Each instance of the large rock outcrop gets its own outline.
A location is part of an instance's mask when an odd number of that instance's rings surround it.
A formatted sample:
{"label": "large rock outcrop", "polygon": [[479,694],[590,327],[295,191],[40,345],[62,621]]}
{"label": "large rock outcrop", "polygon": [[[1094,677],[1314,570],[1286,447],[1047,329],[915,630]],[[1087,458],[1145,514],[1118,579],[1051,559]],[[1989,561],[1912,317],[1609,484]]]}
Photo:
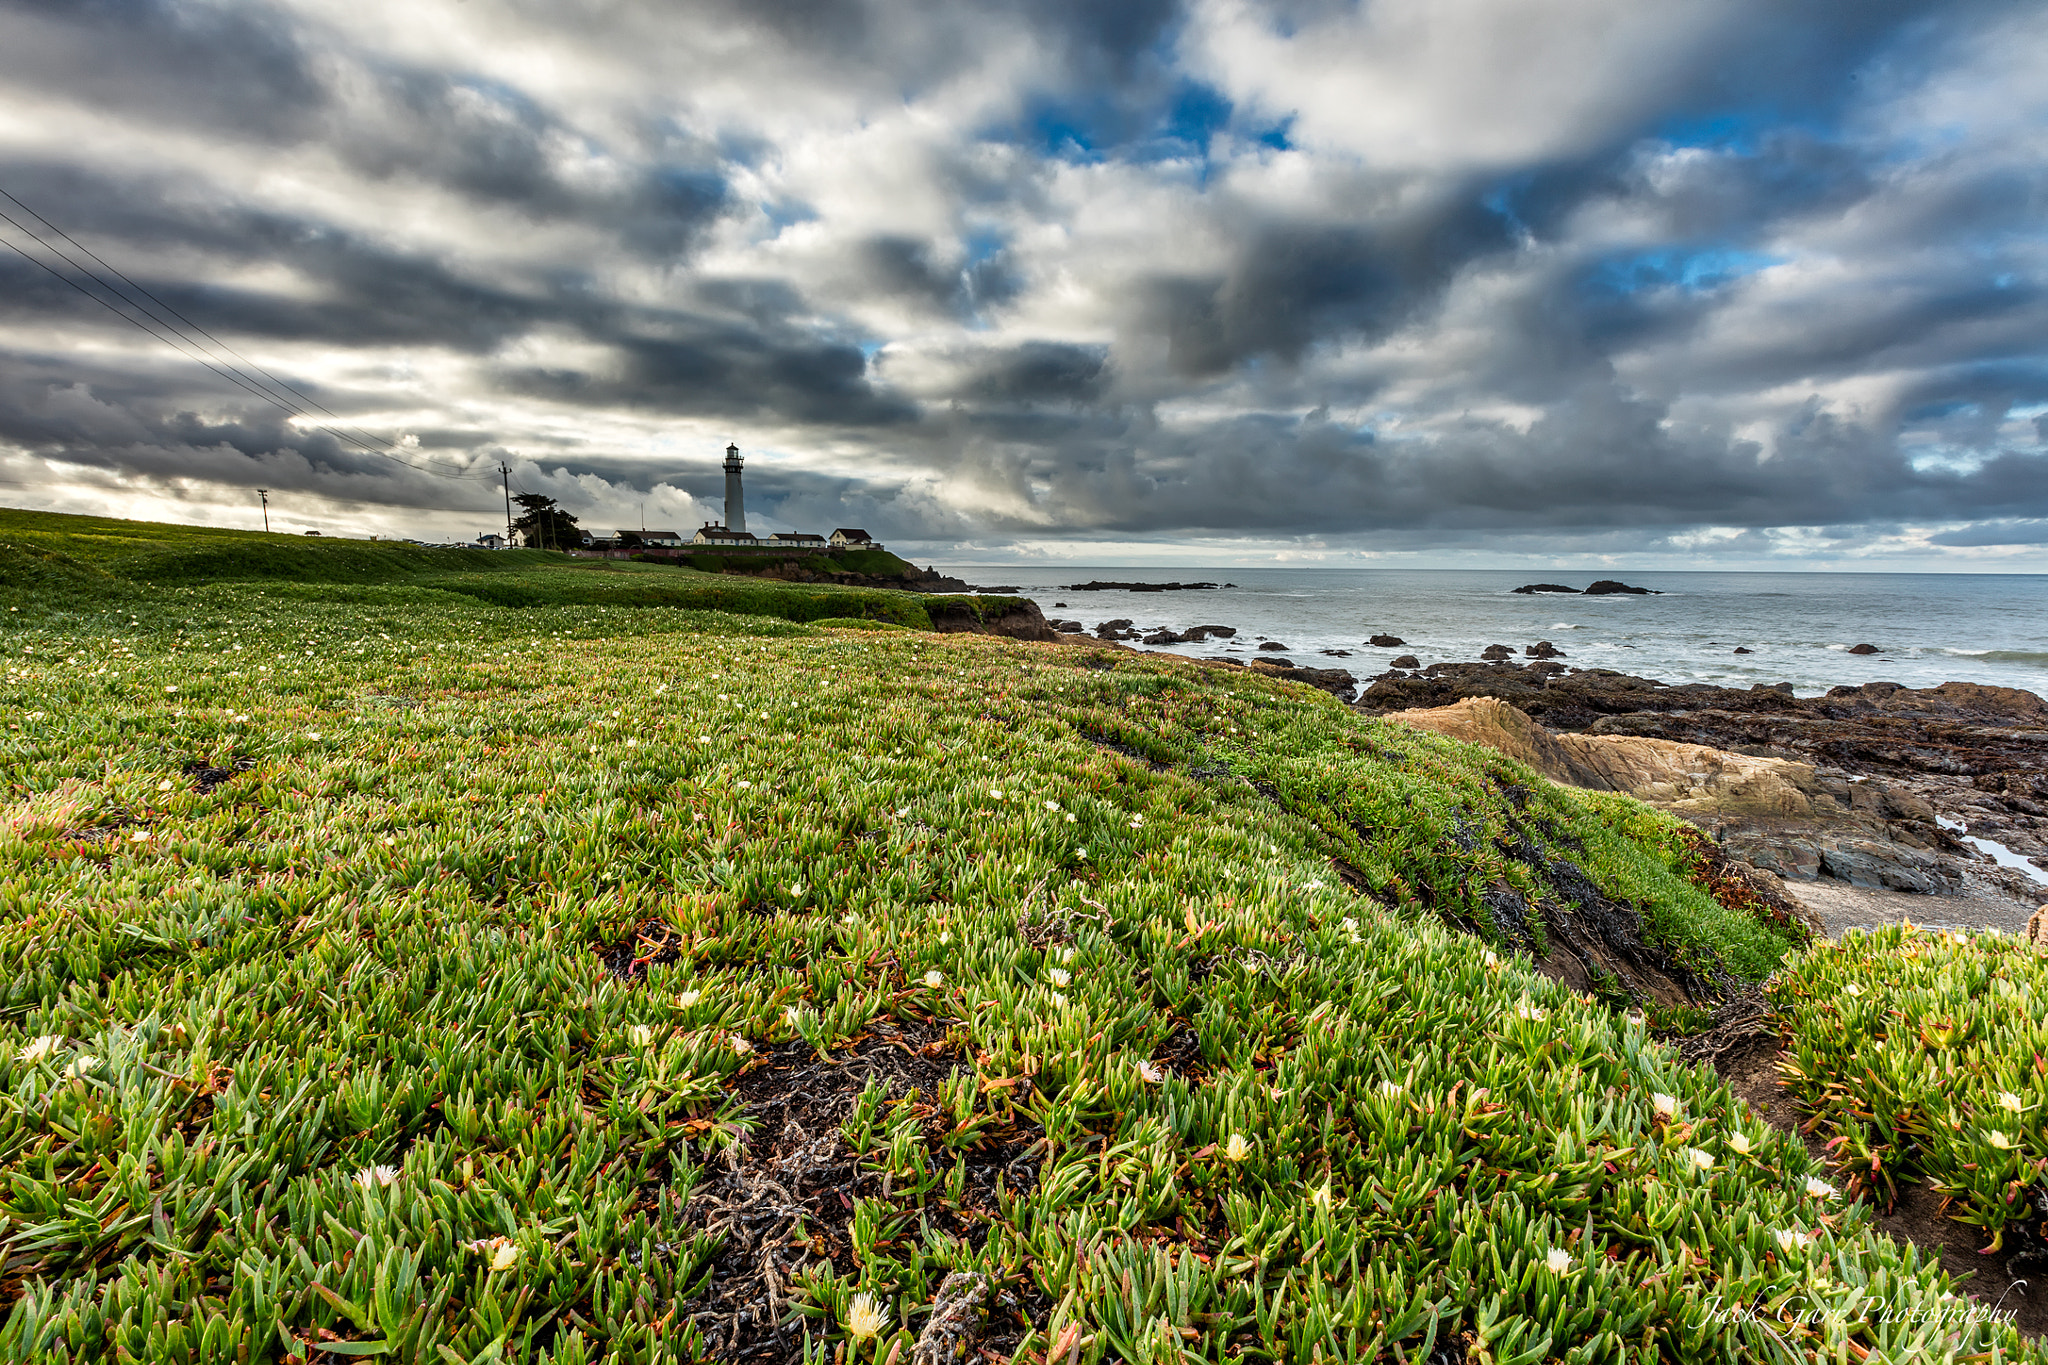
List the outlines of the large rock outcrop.
{"label": "large rock outcrop", "polygon": [[1810,763],[1646,736],[1552,732],[1506,701],[1480,696],[1441,707],[1394,712],[1388,718],[1489,747],[1517,759],[1556,781],[1593,790],[1621,792],[1680,815],[1717,835],[1731,856],[1795,882],[1825,875],[1857,885],[1916,892],[1950,892],[1960,889],[1969,854],[1938,826],[1932,805],[1899,785],[1825,775]]}
{"label": "large rock outcrop", "polygon": [[999,609],[984,612],[976,608],[996,605],[988,602],[930,604],[927,609],[935,631],[951,633],[978,633],[1031,641],[1056,641],[1061,637],[1046,620],[1034,602],[1023,600],[1002,603]]}

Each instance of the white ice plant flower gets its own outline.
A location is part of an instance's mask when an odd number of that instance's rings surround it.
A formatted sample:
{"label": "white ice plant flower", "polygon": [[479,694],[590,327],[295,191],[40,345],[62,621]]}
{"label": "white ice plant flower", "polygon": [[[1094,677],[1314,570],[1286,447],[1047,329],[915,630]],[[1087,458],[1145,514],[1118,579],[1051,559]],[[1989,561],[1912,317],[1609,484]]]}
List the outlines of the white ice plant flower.
{"label": "white ice plant flower", "polygon": [[931,969],[926,972],[923,978],[923,983],[927,988],[936,989],[941,988],[945,982],[944,974],[937,969]]}
{"label": "white ice plant flower", "polygon": [[990,794],[991,798],[999,801],[1004,799],[1004,792],[1000,789],[991,789]]}
{"label": "white ice plant flower", "polygon": [[2024,1107],[2020,1096],[2012,1092],[2002,1091],[1997,1095],[1997,1100],[2000,1107],[2014,1113],[2020,1113]]}
{"label": "white ice plant flower", "polygon": [[1138,1067],[1141,1078],[1146,1082],[1152,1084],[1162,1083],[1165,1078],[1165,1070],[1150,1060],[1139,1060]]}
{"label": "white ice plant flower", "polygon": [[752,1045],[744,1036],[734,1035],[729,1039],[729,1044],[733,1052],[742,1056],[751,1054],[754,1050]]}
{"label": "white ice plant flower", "polygon": [[1727,1143],[1731,1150],[1737,1153],[1746,1155],[1752,1151],[1753,1145],[1752,1140],[1740,1130],[1736,1130],[1729,1135]]}
{"label": "white ice plant flower", "polygon": [[691,1008],[701,1000],[703,995],[702,991],[693,989],[681,993],[676,1001],[680,1008],[687,1009]]}
{"label": "white ice plant flower", "polygon": [[1814,1177],[1807,1177],[1804,1183],[1804,1191],[1809,1197],[1826,1198],[1833,1198],[1836,1194],[1835,1187],[1829,1183]]}
{"label": "white ice plant flower", "polygon": [[786,1025],[799,1030],[804,1019],[804,1012],[798,1007],[793,1005],[786,1008],[784,1017]]}
{"label": "white ice plant flower", "polygon": [[81,1053],[74,1058],[70,1065],[65,1068],[63,1074],[70,1078],[80,1078],[99,1067],[100,1059],[94,1055]]}
{"label": "white ice plant flower", "polygon": [[654,1030],[650,1025],[644,1024],[631,1025],[627,1030],[628,1041],[634,1046],[644,1048],[650,1044],[654,1035]]}
{"label": "white ice plant flower", "polygon": [[1859,997],[1862,993],[1861,988],[1856,984],[1852,982],[1845,985],[1844,989],[1845,993],[1853,997]]}
{"label": "white ice plant flower", "polygon": [[509,1241],[505,1241],[494,1250],[490,1267],[491,1271],[496,1272],[507,1270],[516,1264],[520,1255],[518,1248]]}
{"label": "white ice plant flower", "polygon": [[390,1165],[374,1165],[355,1172],[352,1178],[355,1184],[365,1189],[385,1187],[397,1182],[400,1173],[398,1168]]}
{"label": "white ice plant flower", "polygon": [[1547,1016],[1547,1012],[1525,998],[1515,1006],[1515,1016],[1526,1021],[1543,1021]]}
{"label": "white ice plant flower", "polygon": [[847,1332],[857,1340],[865,1340],[875,1337],[888,1326],[888,1314],[871,1293],[863,1293],[856,1296],[849,1305],[844,1321]]}
{"label": "white ice plant flower", "polygon": [[1992,1147],[2000,1151],[2011,1150],[2014,1146],[2014,1142],[2003,1132],[1995,1129],[1986,1131],[1986,1141]]}
{"label": "white ice plant flower", "polygon": [[1553,1247],[1548,1250],[1545,1261],[1546,1267],[1551,1273],[1562,1274],[1568,1271],[1573,1263],[1573,1259],[1568,1252],[1560,1248]]}
{"label": "white ice plant flower", "polygon": [[1695,1168],[1704,1171],[1711,1170],[1715,1164],[1715,1157],[1710,1153],[1698,1148],[1686,1148],[1684,1155]]}
{"label": "white ice plant flower", "polygon": [[35,1065],[51,1057],[66,1041],[61,1035],[41,1035],[31,1040],[19,1050],[18,1059],[22,1065]]}
{"label": "white ice plant flower", "polygon": [[1224,1145],[1223,1154],[1226,1159],[1233,1162],[1241,1162],[1247,1159],[1251,1153],[1252,1145],[1241,1133],[1232,1133]]}
{"label": "white ice plant flower", "polygon": [[1071,983],[1071,974],[1062,968],[1054,967],[1048,969],[1046,974],[1048,979],[1056,987],[1065,988]]}
{"label": "white ice plant flower", "polygon": [[[1485,966],[1490,969],[1497,969],[1500,965],[1500,960],[1497,954],[1491,949],[1485,949],[1483,958]],[[1347,928],[1352,922],[1347,921]]]}
{"label": "white ice plant flower", "polygon": [[1656,1117],[1667,1120],[1675,1118],[1679,1107],[1679,1101],[1675,1096],[1656,1091],[1652,1096],[1653,1111]]}
{"label": "white ice plant flower", "polygon": [[805,894],[806,888],[804,884],[800,883],[794,883],[789,888],[789,894],[794,898],[800,898]]}
{"label": "white ice plant flower", "polygon": [[1788,1229],[1775,1229],[1772,1235],[1781,1253],[1789,1255],[1796,1250],[1802,1249],[1809,1245],[1811,1239],[1806,1233]]}

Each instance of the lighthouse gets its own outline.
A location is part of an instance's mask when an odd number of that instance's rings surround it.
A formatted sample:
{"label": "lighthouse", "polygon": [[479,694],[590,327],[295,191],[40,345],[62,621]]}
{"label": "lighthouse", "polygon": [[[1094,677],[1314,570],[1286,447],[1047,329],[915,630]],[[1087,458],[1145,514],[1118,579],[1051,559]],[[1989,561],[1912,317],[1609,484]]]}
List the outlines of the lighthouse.
{"label": "lighthouse", "polygon": [[729,531],[746,532],[742,484],[743,459],[735,442],[728,445],[724,461],[725,481],[725,525]]}

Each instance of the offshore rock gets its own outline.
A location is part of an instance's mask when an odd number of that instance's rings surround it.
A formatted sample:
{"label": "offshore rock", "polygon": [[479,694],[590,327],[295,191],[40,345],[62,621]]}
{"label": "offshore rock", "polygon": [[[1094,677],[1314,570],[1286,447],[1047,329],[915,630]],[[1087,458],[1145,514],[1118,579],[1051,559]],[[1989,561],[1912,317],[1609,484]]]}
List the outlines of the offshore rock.
{"label": "offshore rock", "polygon": [[1526,595],[1544,593],[1578,594],[1580,590],[1564,585],[1543,583],[1523,585],[1511,591],[1517,594]]}
{"label": "offshore rock", "polygon": [[1390,667],[1396,669],[1419,669],[1421,665],[1420,660],[1415,656],[1411,654],[1399,656],[1391,661]]}
{"label": "offshore rock", "polygon": [[1850,647],[1846,652],[1853,655],[1873,655],[1879,652],[1878,646],[1866,642]]}
{"label": "offshore rock", "polygon": [[1525,648],[1524,653],[1526,657],[1541,659],[1551,659],[1568,657],[1547,640],[1538,642]]}
{"label": "offshore rock", "polygon": [[1615,580],[1599,580],[1588,586],[1584,591],[1585,595],[1612,595],[1619,594],[1642,595],[1661,595],[1658,591],[1629,585]]}
{"label": "offshore rock", "polygon": [[1349,700],[1357,685],[1357,679],[1347,669],[1300,667],[1285,659],[1260,658],[1249,661],[1247,666],[1252,670],[1267,675],[1304,683],[1328,692],[1341,699]]}
{"label": "offshore rock", "polygon": [[1397,648],[1405,646],[1405,641],[1399,637],[1387,634],[1377,634],[1370,637],[1367,643],[1372,646],[1382,648]]}

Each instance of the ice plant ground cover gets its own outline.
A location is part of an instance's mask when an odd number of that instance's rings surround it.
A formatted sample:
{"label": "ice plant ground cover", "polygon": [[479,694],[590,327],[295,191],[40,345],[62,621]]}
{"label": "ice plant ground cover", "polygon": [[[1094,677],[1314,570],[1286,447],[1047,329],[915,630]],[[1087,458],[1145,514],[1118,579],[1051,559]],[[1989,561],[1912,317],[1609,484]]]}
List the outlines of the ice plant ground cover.
{"label": "ice plant ground cover", "polygon": [[[914,1095],[866,1085],[837,1132],[799,1133],[859,1171],[858,1196],[796,1220],[774,1315],[811,1359],[905,1359],[948,1269],[981,1269],[1008,1295],[1016,1360],[1983,1360],[2017,1358],[2012,1329],[1962,1313],[1939,1269],[1837,1197],[1801,1144],[1746,1118],[1713,1073],[1684,1065],[1619,1011],[1575,996],[1423,907],[1484,923],[1480,887],[1539,889],[1500,844],[1536,838],[1626,901],[1670,950],[1759,978],[1790,945],[1684,880],[1671,822],[1630,803],[1552,788],[1489,753],[1363,717],[1294,685],[1152,657],[615,604],[508,609],[429,587],[156,586],[104,609],[5,611],[0,845],[0,1357],[57,1360],[686,1360],[708,1351],[704,1316],[745,1225],[703,1213],[770,1139],[748,1097],[806,1058],[824,1074],[906,1036],[938,1080]],[[1372,895],[1334,877],[1333,854],[1360,870]]]}
{"label": "ice plant ground cover", "polygon": [[[1788,1084],[1833,1143],[1852,1182],[1889,1201],[1899,1180],[1926,1179],[1950,1201],[1953,1217],[1983,1229],[1987,1246],[2004,1249],[2011,1231],[2039,1228],[2045,1210],[2037,1203],[2048,1184],[2048,958],[2009,936],[1918,931],[1902,925],[1822,944],[1792,962],[1769,992],[1786,1043]],[[2041,1247],[2022,1247],[2039,1263],[2015,1267],[2014,1274],[2048,1270]]]}

